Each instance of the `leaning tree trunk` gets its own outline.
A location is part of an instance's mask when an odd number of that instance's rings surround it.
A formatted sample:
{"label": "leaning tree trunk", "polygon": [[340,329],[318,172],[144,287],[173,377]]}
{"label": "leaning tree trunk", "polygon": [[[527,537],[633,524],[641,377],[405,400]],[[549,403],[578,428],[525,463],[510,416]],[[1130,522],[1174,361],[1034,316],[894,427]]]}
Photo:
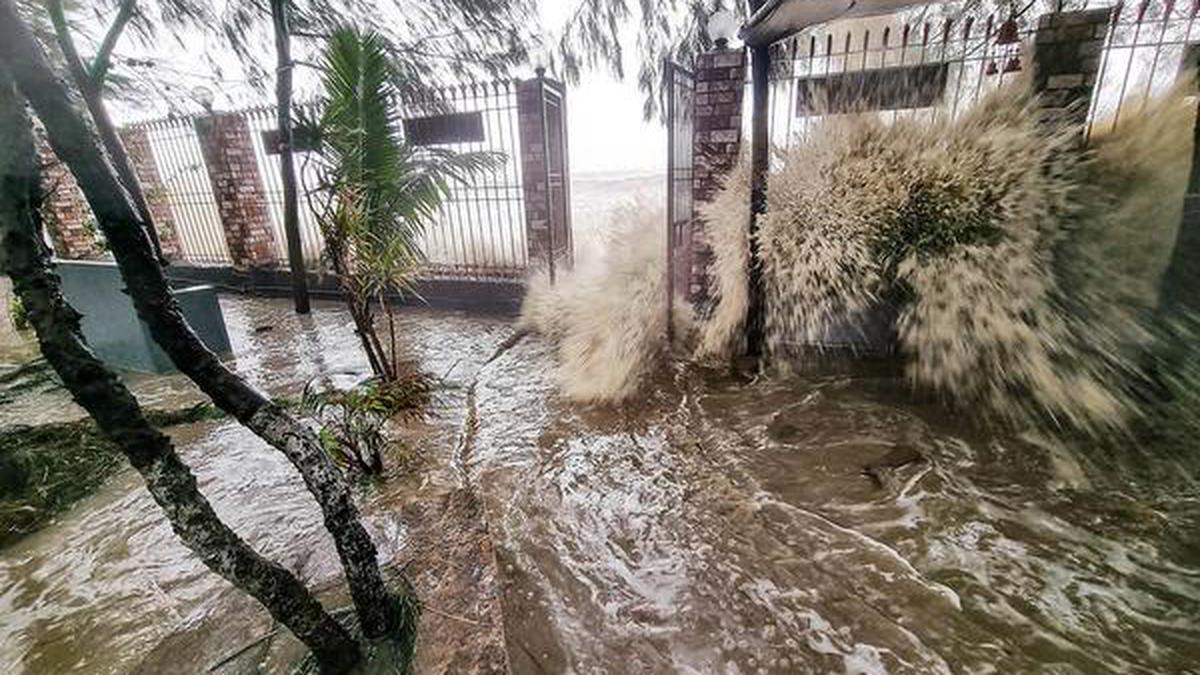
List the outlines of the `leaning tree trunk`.
{"label": "leaning tree trunk", "polygon": [[357,644],[290,572],[259,555],[222,522],[199,490],[190,469],[180,460],[168,437],[153,427],[144,416],[138,402],[120,380],[92,354],[80,331],[80,316],[62,298],[57,275],[52,272],[41,234],[39,176],[30,120],[8,74],[0,68],[0,270],[10,277],[37,336],[42,352],[75,400],[89,413],[106,436],[117,445],[140,474],[177,535],[213,571],[258,600],[279,621],[309,647],[325,672],[346,672],[361,658]]}
{"label": "leaning tree trunk", "polygon": [[184,319],[155,256],[142,219],[128,199],[85,120],[74,108],[70,95],[51,68],[39,44],[22,21],[11,0],[0,0],[0,65],[6,66],[44,125],[52,148],[72,171],[106,237],[140,318],[146,323],[155,342],[167,353],[176,367],[198,385],[211,400],[281,452],[294,464],[323,511],[325,523],[335,542],[365,635],[379,638],[393,629],[409,631],[408,623],[400,621],[385,588],[373,544],[362,523],[346,483],[313,432],[225,367],[201,342]]}
{"label": "leaning tree trunk", "polygon": [[[121,139],[103,101],[103,79],[106,68],[97,76],[90,74],[76,49],[66,21],[61,0],[49,0],[47,6],[58,42],[72,80],[80,92],[111,162],[146,227],[156,255],[162,264],[168,262],[161,250],[158,234],[147,199]],[[135,0],[127,0],[121,4],[110,32],[112,40],[117,37],[133,14]],[[107,59],[107,52],[98,57]]]}

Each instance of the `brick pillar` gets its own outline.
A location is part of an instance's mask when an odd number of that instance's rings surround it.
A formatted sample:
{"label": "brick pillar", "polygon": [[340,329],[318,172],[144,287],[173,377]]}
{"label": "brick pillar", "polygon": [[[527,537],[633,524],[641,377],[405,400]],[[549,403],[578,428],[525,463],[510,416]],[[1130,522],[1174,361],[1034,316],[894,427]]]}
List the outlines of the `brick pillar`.
{"label": "brick pillar", "polygon": [[1043,107],[1056,114],[1063,115],[1081,126],[1085,124],[1113,11],[1112,7],[1046,14],[1039,18],[1033,56],[1033,88],[1040,94]]}
{"label": "brick pillar", "polygon": [[[696,206],[711,199],[720,184],[720,178],[737,163],[741,147],[743,99],[745,78],[746,52],[740,49],[714,51],[700,54],[696,61],[695,82],[693,147],[693,201]],[[707,299],[707,268],[712,254],[704,240],[704,223],[695,212],[690,242],[690,253],[684,257],[688,262],[682,267],[689,272],[688,297],[694,303]]]}
{"label": "brick pillar", "polygon": [[167,199],[167,192],[158,170],[151,147],[148,131],[145,127],[131,127],[120,130],[119,134],[145,197],[158,234],[161,249],[167,260],[177,260],[181,258],[182,253],[171,208]]}
{"label": "brick pillar", "polygon": [[224,231],[227,246],[235,267],[245,268],[277,265],[279,258],[262,180],[260,176],[248,124],[242,115],[235,113],[217,113],[195,119],[195,127]]}
{"label": "brick pillar", "polygon": [[45,227],[51,239],[56,257],[64,259],[87,259],[99,257],[104,251],[97,242],[95,222],[85,198],[69,168],[57,158],[43,137],[39,134],[38,141],[42,183],[46,195],[42,213]]}
{"label": "brick pillar", "polygon": [[550,194],[547,182],[547,157],[545,144],[544,93],[544,80],[539,78],[520,81],[517,87],[518,126],[523,182],[528,256],[531,266],[541,266],[548,262],[551,245],[550,236]]}

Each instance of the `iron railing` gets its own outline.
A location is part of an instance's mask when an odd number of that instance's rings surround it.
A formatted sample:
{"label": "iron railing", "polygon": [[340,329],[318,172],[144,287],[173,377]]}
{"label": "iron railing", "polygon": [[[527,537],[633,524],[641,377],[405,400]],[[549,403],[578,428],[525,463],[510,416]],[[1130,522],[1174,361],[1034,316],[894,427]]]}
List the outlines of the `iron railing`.
{"label": "iron railing", "polygon": [[183,259],[198,264],[228,264],[232,261],[226,242],[222,224],[199,141],[195,131],[193,117],[163,119],[134,125],[146,129],[153,158],[163,186],[163,195],[171,211]]}
{"label": "iron railing", "polygon": [[[769,108],[772,145],[785,148],[798,135],[804,135],[829,112],[797,105],[806,82],[839,75],[913,66],[944,67],[944,85],[935,100],[926,105],[901,106],[876,113],[894,119],[904,116],[960,115],[977,99],[1032,66],[1027,48],[1035,43],[1037,16],[1022,17],[1018,24],[1016,40],[998,40],[1006,15],[970,16],[906,22],[902,14],[883,27],[884,19],[866,20],[847,29],[812,28],[774,46]],[[1063,10],[1115,8],[1098,57],[1100,67],[1087,119],[1087,133],[1109,129],[1134,106],[1139,110],[1153,97],[1169,90],[1188,67],[1195,67],[1196,21],[1200,0],[1187,3],[1159,0],[1128,4],[1095,1],[1066,3]]]}
{"label": "iron railing", "polygon": [[1019,28],[1016,42],[1000,45],[996,40],[1001,20],[992,15],[979,19],[971,17],[874,27],[859,27],[835,32],[819,27],[801,33],[773,47],[769,110],[772,145],[786,147],[797,134],[805,136],[822,117],[846,110],[837,107],[830,113],[831,102],[808,95],[817,89],[809,83],[834,81],[837,77],[886,69],[918,71],[923,67],[936,69],[929,78],[937,89],[930,101],[918,96],[875,113],[895,119],[904,116],[935,118],[942,115],[956,116],[968,109],[973,101],[1011,79],[1030,64],[1024,62],[1019,44],[1032,36],[1032,27]]}
{"label": "iron railing", "polygon": [[686,253],[691,247],[693,215],[694,131],[695,78],[692,72],[668,59],[664,64],[665,94],[668,140],[667,184],[666,291],[667,333],[669,342],[674,336],[674,299],[679,285],[685,294],[689,295],[690,260]]}
{"label": "iron railing", "polygon": [[1170,90],[1183,75],[1196,67],[1196,52],[1194,46],[1200,38],[1197,32],[1196,20],[1200,7],[1200,2],[1177,3],[1169,0],[1159,2],[1121,3],[1114,5],[1114,15],[1109,27],[1089,117],[1089,134],[1111,130],[1124,116],[1141,111],[1153,98]]}
{"label": "iron railing", "polygon": [[[403,101],[397,105],[402,118],[449,113],[478,113],[483,131],[481,139],[438,145],[456,151],[491,151],[506,157],[501,167],[478,176],[470,185],[452,185],[449,195],[419,242],[427,260],[425,276],[488,277],[512,277],[522,275],[529,265],[525,226],[524,188],[521,167],[516,81],[502,81],[453,87],[441,90],[427,101]],[[199,141],[194,128],[195,117],[180,117],[136,124],[149,132],[150,144],[179,235],[184,261],[200,264],[229,264],[231,260]],[[277,264],[286,265],[286,239],[283,227],[283,189],[278,156],[268,152],[263,134],[277,126],[273,107],[257,107],[238,112],[247,122],[275,236]],[[300,152],[296,161],[301,185],[300,224],[302,248],[306,262],[313,267],[320,265],[324,244],[318,219],[306,202],[304,190],[317,187],[319,179],[319,158],[313,153]]]}

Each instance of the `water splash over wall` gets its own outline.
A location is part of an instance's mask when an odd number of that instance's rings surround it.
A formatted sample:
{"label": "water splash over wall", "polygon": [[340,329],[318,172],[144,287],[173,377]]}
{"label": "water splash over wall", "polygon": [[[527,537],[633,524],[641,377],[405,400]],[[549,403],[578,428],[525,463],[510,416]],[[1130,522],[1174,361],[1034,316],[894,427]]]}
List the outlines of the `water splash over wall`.
{"label": "water splash over wall", "polygon": [[[776,357],[791,357],[796,347],[825,344],[840,323],[864,333],[895,315],[896,342],[914,383],[1001,421],[1042,419],[1090,431],[1122,427],[1138,410],[1128,383],[1143,377],[1139,356],[1152,338],[1150,311],[1156,306],[1159,280],[1174,243],[1191,147],[1193,111],[1174,94],[1157,101],[1081,149],[1078,130],[1045,114],[1022,80],[990,93],[962,117],[903,118],[889,124],[874,115],[831,116],[784,153],[781,168],[770,177],[767,210],[761,229],[770,346]],[[711,233],[744,229],[744,214],[726,206],[746,190],[743,179],[733,180],[705,211]],[[730,287],[745,270],[743,245],[734,238],[713,235],[717,288]],[[722,297],[701,334],[724,335],[740,326],[745,309],[736,298],[727,307]]]}
{"label": "water splash over wall", "polygon": [[[656,362],[666,351],[665,238],[663,209],[637,201],[613,209],[608,249],[604,258],[559,276],[553,286],[544,274],[532,278],[522,309],[520,327],[540,333],[555,344],[560,387],[568,397],[579,402],[619,401],[633,396]],[[676,299],[674,321],[681,344],[687,341],[692,321],[686,301]]]}

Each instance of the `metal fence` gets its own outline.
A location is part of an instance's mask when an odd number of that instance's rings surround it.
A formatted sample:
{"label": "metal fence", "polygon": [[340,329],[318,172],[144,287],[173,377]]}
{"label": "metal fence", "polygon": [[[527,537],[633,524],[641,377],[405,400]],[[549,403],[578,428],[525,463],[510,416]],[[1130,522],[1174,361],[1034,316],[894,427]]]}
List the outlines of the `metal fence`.
{"label": "metal fence", "polygon": [[1089,117],[1089,133],[1106,131],[1118,124],[1122,116],[1141,111],[1153,98],[1170,90],[1183,74],[1197,67],[1195,45],[1200,36],[1195,32],[1197,15],[1200,11],[1200,1],[1181,3],[1166,1],[1115,5],[1113,20],[1110,25]]}
{"label": "metal fence", "polygon": [[[773,47],[769,110],[772,145],[786,148],[798,135],[806,135],[824,116],[845,112],[844,101],[814,100],[813,92],[830,95],[831,85],[852,83],[856,74],[866,90],[870,73],[908,71],[908,84],[936,95],[897,91],[898,99],[883,106],[868,100],[864,108],[878,108],[877,114],[891,118],[958,116],[975,101],[1032,66],[1027,47],[1035,42],[1036,16],[1024,17],[1014,26],[1005,26],[1006,14],[904,23],[902,17],[883,27],[881,19],[839,30],[821,26],[803,32]],[[1110,6],[1115,10],[1098,57],[1101,65],[1087,118],[1088,132],[1110,128],[1133,107],[1139,109],[1154,96],[1169,90],[1184,69],[1194,67],[1196,53],[1190,46],[1196,39],[1195,26],[1200,0],[1178,4],[1170,0],[1147,1],[1135,4],[1074,3],[1066,9],[1094,9]]]}
{"label": "metal fence", "polygon": [[[493,152],[505,155],[503,166],[480,177],[469,185],[456,186],[438,214],[436,223],[427,230],[422,244],[431,265],[431,272],[482,274],[488,276],[516,276],[528,267],[528,246],[526,238],[523,177],[521,167],[516,81],[505,80],[484,84],[466,85],[442,90],[437,100],[452,113],[478,113],[482,129],[480,139],[440,144],[457,152]],[[406,117],[421,117],[436,112],[432,102],[424,103],[411,101],[401,104]]]}
{"label": "metal fence", "polygon": [[673,304],[677,288],[688,294],[689,268],[690,259],[684,254],[689,251],[692,243],[694,154],[693,136],[695,129],[695,77],[693,72],[667,59],[664,65],[668,144],[667,183],[667,231],[666,244],[667,266],[667,324],[668,340],[673,339],[674,331]]}
{"label": "metal fence", "polygon": [[[1032,37],[1031,28],[1019,28],[1014,41],[997,45],[998,21],[992,16],[982,18],[948,19],[870,29],[861,27],[834,32],[821,28],[805,31],[773,48],[769,109],[772,144],[786,147],[796,135],[805,135],[825,116],[851,111],[857,101],[869,108],[888,108],[875,112],[888,118],[958,116],[981,96],[1013,78],[1028,65],[1023,60],[1019,43]],[[852,76],[875,72],[905,73],[914,80],[893,88],[896,99],[880,107],[880,101],[864,101],[873,95],[871,81],[855,81]]]}
{"label": "metal fence", "polygon": [[[263,183],[267,207],[270,217],[277,250],[277,259],[282,262],[288,259],[286,247],[286,233],[284,229],[284,207],[283,186],[279,156],[270,152],[266,145],[264,133],[277,129],[276,109],[272,107],[260,107],[247,110],[243,113],[249,128],[260,177]],[[324,244],[319,223],[316,216],[308,206],[305,191],[318,185],[319,167],[310,153],[297,152],[295,164],[297,176],[300,186],[298,217],[301,240],[301,247],[306,265],[311,268],[320,265]],[[315,106],[296,106],[298,111],[312,112]]]}
{"label": "metal fence", "polygon": [[[467,113],[476,133],[468,138],[435,142],[437,146],[459,152],[486,151],[502,154],[505,160],[500,168],[477,176],[470,185],[453,185],[447,198],[419,242],[429,264],[423,274],[430,276],[518,276],[528,268],[523,178],[521,170],[518,110],[515,80],[446,88],[428,101],[399,102],[397,111],[406,120]],[[200,264],[229,264],[231,260],[193,118],[172,118],[137,124],[148,130],[152,152],[164,185],[165,196],[175,221],[185,261]],[[277,249],[277,260],[282,266],[287,259],[283,217],[283,189],[278,156],[268,151],[264,133],[276,128],[274,108],[260,107],[240,111],[249,127],[259,177],[262,181]],[[301,184],[300,225],[303,255],[310,266],[320,265],[324,244],[318,219],[306,202],[304,190],[317,187],[321,162],[316,154],[299,152],[296,164]]]}
{"label": "metal fence", "polygon": [[201,264],[229,264],[232,260],[227,246],[223,227],[192,118],[170,118],[137,125],[145,128],[149,138],[151,151],[163,186],[163,194],[171,211],[183,258],[189,262]]}

